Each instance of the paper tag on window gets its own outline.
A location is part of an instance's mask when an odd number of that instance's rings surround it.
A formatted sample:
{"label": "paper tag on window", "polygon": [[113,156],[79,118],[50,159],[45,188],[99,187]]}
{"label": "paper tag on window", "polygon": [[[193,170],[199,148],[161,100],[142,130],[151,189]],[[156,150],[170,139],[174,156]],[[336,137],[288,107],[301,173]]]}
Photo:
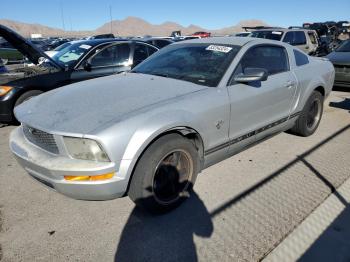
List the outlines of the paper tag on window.
{"label": "paper tag on window", "polygon": [[79,46],[80,48],[85,49],[89,49],[92,47],[89,45],[83,44]]}
{"label": "paper tag on window", "polygon": [[231,47],[223,46],[215,45],[211,45],[207,47],[206,50],[221,52],[226,53],[230,52],[232,49]]}
{"label": "paper tag on window", "polygon": [[283,33],[278,31],[273,31],[272,34],[282,35],[281,34]]}

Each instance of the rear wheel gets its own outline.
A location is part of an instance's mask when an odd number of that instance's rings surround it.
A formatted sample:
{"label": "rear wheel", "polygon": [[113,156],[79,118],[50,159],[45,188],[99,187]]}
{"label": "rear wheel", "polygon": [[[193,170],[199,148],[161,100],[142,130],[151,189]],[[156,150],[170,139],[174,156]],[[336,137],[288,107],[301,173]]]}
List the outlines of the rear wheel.
{"label": "rear wheel", "polygon": [[148,149],[144,152],[136,166],[131,182],[128,194],[131,199],[139,206],[151,212],[160,213],[169,211],[175,208],[190,196],[191,190],[195,182],[200,167],[198,152],[194,144],[189,140],[178,134],[169,134],[160,138],[150,145]]}
{"label": "rear wheel", "polygon": [[321,120],[323,112],[323,103],[324,99],[321,93],[317,91],[313,91],[306,103],[302,112],[295,124],[295,126],[290,130],[294,133],[305,137],[312,135],[317,129]]}

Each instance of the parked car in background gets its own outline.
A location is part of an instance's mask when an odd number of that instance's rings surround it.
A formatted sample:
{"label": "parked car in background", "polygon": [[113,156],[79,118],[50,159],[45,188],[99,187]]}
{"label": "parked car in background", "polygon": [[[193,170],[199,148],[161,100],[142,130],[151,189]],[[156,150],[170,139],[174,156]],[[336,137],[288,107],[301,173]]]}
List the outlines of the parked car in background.
{"label": "parked car in background", "polygon": [[188,40],[199,39],[202,37],[198,36],[181,36],[173,38],[174,43],[175,42],[178,42]]}
{"label": "parked car in background", "polygon": [[114,34],[98,34],[100,35],[96,35],[85,38],[85,40],[101,39],[111,39],[115,38]]}
{"label": "parked car in background", "polygon": [[346,40],[334,51],[331,53],[327,55],[327,57],[333,64],[335,68],[335,84],[336,86],[345,87],[350,87],[350,40]]}
{"label": "parked car in background", "polygon": [[8,42],[7,41],[0,38],[0,59],[2,60],[2,64],[5,65],[9,63],[19,63],[23,62],[24,58],[22,53],[21,53],[16,49]]}
{"label": "parked car in background", "polygon": [[211,36],[211,33],[209,32],[196,32],[191,35],[193,36],[197,36],[201,38],[206,38]]}
{"label": "parked car in background", "polygon": [[49,43],[47,39],[29,39],[30,43],[34,45],[41,50],[46,51],[47,51],[47,47]]}
{"label": "parked car in background", "polygon": [[55,40],[46,46],[46,51],[49,51],[54,50],[58,47],[70,41],[67,39],[58,39],[56,40]]}
{"label": "parked car in background", "polygon": [[252,31],[249,36],[252,37],[268,39],[280,41],[290,44],[300,49],[308,54],[312,55],[316,53],[319,47],[319,42],[316,31],[312,30],[302,29],[297,29],[271,28],[263,29]]}
{"label": "parked car in background", "polygon": [[236,33],[230,36],[243,37],[248,37],[249,36],[251,32],[238,32],[240,33]]}
{"label": "parked car in background", "polygon": [[324,101],[331,92],[334,79],[334,67],[327,59],[308,56],[300,50],[282,42],[261,39],[224,37],[226,38],[207,38],[176,43],[162,49],[128,73],[91,80],[64,87],[31,99],[15,109],[16,115],[22,125],[13,131],[10,138],[10,148],[22,166],[38,181],[69,197],[88,200],[106,200],[128,195],[137,205],[154,212],[166,212],[176,207],[190,195],[198,173],[205,168],[233,155],[254,144],[280,132],[288,130],[302,136],[310,136],[315,132],[321,120]]}
{"label": "parked car in background", "polygon": [[9,63],[20,63],[24,61],[24,57],[22,53],[20,53],[17,49],[11,48],[0,48],[0,59],[1,59],[3,64],[5,65]]}
{"label": "parked car in background", "polygon": [[38,66],[19,68],[5,74],[0,75],[0,122],[11,122],[15,120],[13,113],[14,107],[34,96],[61,86],[76,82],[94,78],[118,73],[129,70],[144,60],[159,49],[144,42],[110,39],[102,39],[79,41],[64,48],[52,57],[50,57],[34,45],[10,29],[0,25],[0,35],[8,41],[33,63]]}

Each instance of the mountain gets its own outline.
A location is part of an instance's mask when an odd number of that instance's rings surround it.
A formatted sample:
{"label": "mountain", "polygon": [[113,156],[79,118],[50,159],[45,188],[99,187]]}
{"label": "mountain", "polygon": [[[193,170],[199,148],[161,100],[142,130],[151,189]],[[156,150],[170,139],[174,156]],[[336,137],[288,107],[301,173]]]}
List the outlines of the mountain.
{"label": "mountain", "polygon": [[[142,36],[146,35],[161,36],[168,36],[173,31],[180,30],[184,36],[199,31],[205,31],[212,32],[213,35],[222,35],[233,34],[231,33],[242,31],[242,26],[256,26],[260,25],[267,26],[265,22],[258,20],[244,20],[233,26],[225,28],[213,30],[209,30],[196,25],[192,25],[185,27],[174,22],[167,22],[157,25],[152,24],[140,18],[134,17],[128,17],[123,20],[116,20],[112,21],[112,30],[115,35],[124,36]],[[88,31],[65,31],[61,29],[49,27],[38,24],[31,24],[20,22],[4,19],[0,19],[0,24],[4,25],[11,28],[27,38],[32,34],[41,34],[46,37],[49,36],[88,36],[98,34],[111,33],[111,23],[109,22],[94,30]]]}

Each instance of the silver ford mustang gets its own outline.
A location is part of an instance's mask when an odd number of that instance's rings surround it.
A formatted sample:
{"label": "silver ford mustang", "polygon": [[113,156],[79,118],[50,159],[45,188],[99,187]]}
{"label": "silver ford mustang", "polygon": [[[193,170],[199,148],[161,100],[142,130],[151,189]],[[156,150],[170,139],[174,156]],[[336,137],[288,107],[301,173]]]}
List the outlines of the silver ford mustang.
{"label": "silver ford mustang", "polygon": [[60,88],[31,99],[15,109],[15,115],[22,124],[11,133],[10,148],[29,175],[43,184],[69,197],[87,200],[108,200],[128,195],[136,204],[154,212],[165,212],[177,206],[190,195],[198,173],[202,170],[268,137],[286,130],[305,137],[315,132],[321,120],[324,100],[331,91],[334,79],[334,68],[327,59],[311,57],[289,45],[281,42],[260,39],[230,38],[209,38],[176,43],[161,50],[127,73],[81,82]]}

